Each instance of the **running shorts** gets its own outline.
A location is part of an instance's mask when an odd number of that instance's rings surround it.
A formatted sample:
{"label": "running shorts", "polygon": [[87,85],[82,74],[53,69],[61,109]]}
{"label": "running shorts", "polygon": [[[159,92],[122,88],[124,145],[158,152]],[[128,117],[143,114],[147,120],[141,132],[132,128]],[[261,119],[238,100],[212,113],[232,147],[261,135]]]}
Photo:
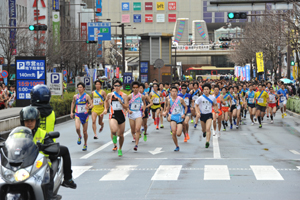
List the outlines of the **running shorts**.
{"label": "running shorts", "polygon": [[248,107],[253,108],[255,108],[255,104],[249,104],[248,102]]}
{"label": "running shorts", "polygon": [[283,105],[286,105],[287,101],[285,99],[284,101],[279,103],[279,106],[280,108],[285,106]]}
{"label": "running shorts", "polygon": [[269,107],[273,108],[277,106],[276,103],[269,103],[269,105],[268,103]]}
{"label": "running shorts", "polygon": [[230,112],[233,112],[234,109],[236,109],[236,105],[232,105],[230,109]]}
{"label": "running shorts", "polygon": [[97,113],[98,116],[102,114],[104,110],[104,106],[96,106],[98,107],[94,106],[92,109],[92,113],[93,112]]}
{"label": "running shorts", "polygon": [[160,107],[154,109],[150,109],[153,111],[151,112],[157,112],[155,111],[160,110]]}
{"label": "running shorts", "polygon": [[145,114],[143,118],[143,119],[147,119],[149,117],[148,112],[148,110],[147,110],[143,113]]}
{"label": "running shorts", "polygon": [[161,107],[163,111],[165,107],[165,103],[162,103],[161,106]]}
{"label": "running shorts", "polygon": [[112,115],[111,113],[109,119],[115,119],[117,121],[119,125],[124,123],[125,121],[125,117],[123,111],[114,111],[114,112]]}
{"label": "running shorts", "polygon": [[208,113],[210,114],[201,114],[200,119],[201,122],[202,120],[205,124],[208,119],[213,119],[212,114],[213,113]]}
{"label": "running shorts", "polygon": [[173,122],[171,121],[175,122],[177,124],[182,124],[184,122],[182,121],[180,122],[173,120],[170,121]]}
{"label": "running shorts", "polygon": [[[221,116],[222,114],[222,112],[219,108],[218,112],[219,110],[218,116]],[[215,113],[214,109],[212,109],[212,113]]]}
{"label": "running shorts", "polygon": [[229,107],[222,107],[222,112],[226,112],[224,113],[229,112]]}
{"label": "running shorts", "polygon": [[130,115],[128,111],[128,118],[134,120],[138,118],[141,118],[142,116],[142,111],[133,111],[132,115],[131,113]]}
{"label": "running shorts", "polygon": [[89,114],[88,113],[84,114],[86,113],[75,113],[75,118],[79,119],[82,125],[86,123],[87,121],[88,123],[89,118]]}
{"label": "running shorts", "polygon": [[257,104],[256,107],[256,109],[262,111],[260,112],[265,112],[266,108],[266,106],[261,106]]}

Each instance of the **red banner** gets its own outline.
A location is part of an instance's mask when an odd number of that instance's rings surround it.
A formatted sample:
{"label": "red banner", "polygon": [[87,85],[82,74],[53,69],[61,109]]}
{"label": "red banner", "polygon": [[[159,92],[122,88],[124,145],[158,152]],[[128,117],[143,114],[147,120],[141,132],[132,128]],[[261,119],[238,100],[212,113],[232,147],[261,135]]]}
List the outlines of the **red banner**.
{"label": "red banner", "polygon": [[153,22],[153,14],[145,14],[145,22]]}
{"label": "red banner", "polygon": [[168,9],[171,10],[176,10],[176,2],[168,2]]}
{"label": "red banner", "polygon": [[153,10],[153,3],[151,2],[145,2],[145,10]]}
{"label": "red banner", "polygon": [[[81,34],[81,40],[87,40],[87,23],[81,23],[81,30],[80,28]],[[82,46],[82,49],[85,51],[87,51],[87,45],[85,42]]]}
{"label": "red banner", "polygon": [[116,70],[116,78],[119,78],[119,67],[117,67]]}
{"label": "red banner", "polygon": [[176,22],[176,14],[168,14],[168,22]]}

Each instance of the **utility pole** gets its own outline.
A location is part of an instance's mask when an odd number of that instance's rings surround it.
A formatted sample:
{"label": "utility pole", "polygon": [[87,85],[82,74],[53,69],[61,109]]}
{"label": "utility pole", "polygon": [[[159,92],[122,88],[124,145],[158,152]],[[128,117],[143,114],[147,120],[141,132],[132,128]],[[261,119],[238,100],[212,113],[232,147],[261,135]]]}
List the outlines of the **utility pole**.
{"label": "utility pole", "polygon": [[125,30],[124,28],[125,26],[123,22],[120,26],[121,26],[122,32],[122,74],[126,73],[125,72]]}
{"label": "utility pole", "polygon": [[[39,46],[39,38],[38,31],[36,31],[36,36],[37,40],[36,45],[36,50],[35,54],[39,52],[39,50],[37,49]],[[38,16],[39,18],[38,4],[39,1],[37,0],[36,3],[36,14],[35,12],[37,24],[38,26]]]}
{"label": "utility pole", "polygon": [[[288,22],[288,39],[287,43],[288,41],[287,54],[287,78],[290,79],[290,73],[291,57],[291,53],[290,38],[290,33],[291,35],[290,28],[290,19]],[[290,15],[290,11],[288,11],[289,13]]]}

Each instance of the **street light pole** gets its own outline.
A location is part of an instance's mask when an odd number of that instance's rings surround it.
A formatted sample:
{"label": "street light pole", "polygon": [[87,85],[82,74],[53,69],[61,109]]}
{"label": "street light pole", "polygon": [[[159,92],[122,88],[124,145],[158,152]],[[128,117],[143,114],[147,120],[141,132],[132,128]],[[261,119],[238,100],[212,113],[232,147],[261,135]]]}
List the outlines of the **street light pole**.
{"label": "street light pole", "polygon": [[119,26],[121,26],[122,32],[122,72],[124,75],[125,71],[125,34],[124,23],[123,23]]}

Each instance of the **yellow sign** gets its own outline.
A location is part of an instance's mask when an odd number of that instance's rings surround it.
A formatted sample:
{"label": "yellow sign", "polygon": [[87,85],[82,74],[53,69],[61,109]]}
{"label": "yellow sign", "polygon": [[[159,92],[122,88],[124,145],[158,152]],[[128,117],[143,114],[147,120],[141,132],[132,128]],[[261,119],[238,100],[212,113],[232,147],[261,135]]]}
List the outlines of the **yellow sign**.
{"label": "yellow sign", "polygon": [[165,10],[165,2],[157,2],[156,5],[157,10]]}
{"label": "yellow sign", "polygon": [[260,72],[264,72],[264,65],[263,56],[263,52],[257,52],[256,55],[257,69],[258,74]]}

